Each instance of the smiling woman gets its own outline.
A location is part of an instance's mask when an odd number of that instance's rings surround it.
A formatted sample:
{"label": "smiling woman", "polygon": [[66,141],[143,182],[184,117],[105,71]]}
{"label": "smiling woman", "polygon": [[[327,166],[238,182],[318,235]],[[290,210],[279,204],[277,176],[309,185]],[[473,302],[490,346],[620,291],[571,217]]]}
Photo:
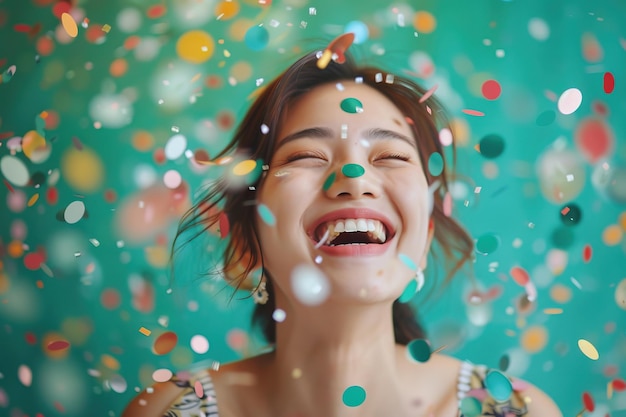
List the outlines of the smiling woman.
{"label": "smiling woman", "polygon": [[[446,165],[436,171],[427,168],[432,155],[445,156],[438,132],[447,127],[442,107],[416,83],[372,67],[361,67],[348,55],[327,53],[333,48],[303,56],[263,90],[245,116],[229,145],[213,161],[252,162],[246,182],[235,182],[225,174],[181,220],[177,237],[190,230],[218,232],[228,241],[223,254],[223,278],[237,289],[252,290],[257,306],[253,317],[273,349],[266,353],[156,384],[137,396],[125,410],[124,416],[218,416],[222,417],[371,416],[560,416],[558,409],[544,393],[528,383],[493,370],[432,351],[415,313],[407,302],[422,288],[429,255],[438,263],[437,248],[443,252],[443,266],[448,269],[444,286],[473,256],[473,239],[444,209],[444,198],[452,172]],[[349,44],[353,35],[345,35],[333,44]]]}

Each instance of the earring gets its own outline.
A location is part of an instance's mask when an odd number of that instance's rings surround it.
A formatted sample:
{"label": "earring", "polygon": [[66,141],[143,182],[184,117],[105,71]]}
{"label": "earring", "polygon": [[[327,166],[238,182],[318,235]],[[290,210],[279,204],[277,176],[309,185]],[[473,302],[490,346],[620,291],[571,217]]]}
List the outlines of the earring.
{"label": "earring", "polygon": [[253,292],[253,295],[255,304],[263,304],[263,305],[267,303],[269,297],[269,293],[266,289],[266,283],[265,281],[261,281],[258,286]]}
{"label": "earring", "polygon": [[415,279],[417,283],[416,293],[420,291],[423,288],[425,281],[423,270],[418,266],[416,271],[416,275]]}

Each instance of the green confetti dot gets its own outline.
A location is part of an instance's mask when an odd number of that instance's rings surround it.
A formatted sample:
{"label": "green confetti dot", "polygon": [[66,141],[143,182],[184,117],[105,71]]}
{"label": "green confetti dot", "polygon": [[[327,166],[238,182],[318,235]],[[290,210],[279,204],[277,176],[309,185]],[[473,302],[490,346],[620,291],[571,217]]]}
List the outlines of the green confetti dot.
{"label": "green confetti dot", "polygon": [[578,224],[582,219],[582,211],[578,205],[570,203],[562,208],[560,211],[561,222],[567,226],[573,226]]}
{"label": "green confetti dot", "polygon": [[497,157],[501,155],[505,147],[505,143],[502,137],[494,134],[491,134],[484,137],[480,140],[479,145],[481,155],[488,159],[492,159]]}
{"label": "green confetti dot", "polygon": [[500,358],[499,363],[499,367],[502,372],[503,370],[503,372],[507,370],[510,364],[510,359],[509,355],[505,354]]}
{"label": "green confetti dot", "polygon": [[327,178],[324,183],[323,186],[323,190],[326,191],[330,188],[334,181],[336,177],[336,173],[334,172],[332,172]]}
{"label": "green confetti dot", "polygon": [[461,401],[460,408],[463,416],[468,417],[479,417],[482,413],[482,404],[477,398],[473,397],[464,397]]}
{"label": "green confetti dot", "polygon": [[343,100],[342,101],[340,105],[340,106],[342,110],[348,113],[361,113],[363,110],[363,106],[361,102],[357,99],[355,98],[347,98]]}
{"label": "green confetti dot", "polygon": [[440,175],[443,171],[444,167],[444,163],[442,155],[437,152],[433,152],[429,157],[428,166],[429,171],[432,176],[436,176]]}
{"label": "green confetti dot", "polygon": [[430,359],[432,351],[430,344],[427,340],[423,339],[413,339],[407,346],[407,353],[409,354],[409,358],[414,360],[418,362],[426,362]]}
{"label": "green confetti dot", "polygon": [[342,399],[344,404],[349,407],[356,407],[360,405],[364,402],[366,397],[366,393],[365,389],[360,386],[355,385],[349,387],[344,391]]}
{"label": "green confetti dot", "polygon": [[402,303],[406,303],[410,301],[416,293],[418,284],[416,279],[412,279],[407,285],[398,299],[398,302]]}
{"label": "green confetti dot", "polygon": [[400,253],[398,256],[403,263],[412,270],[417,270],[417,266],[416,265],[413,261],[408,255]]}
{"label": "green confetti dot", "polygon": [[271,226],[274,226],[276,221],[275,217],[269,208],[264,204],[260,204],[257,206],[257,210],[262,220],[267,224]]}
{"label": "green confetti dot", "polygon": [[507,401],[511,397],[513,390],[512,384],[509,378],[499,371],[495,370],[490,370],[485,379],[485,385],[487,389],[490,394],[496,401],[501,402]]}
{"label": "green confetti dot", "polygon": [[554,229],[551,235],[551,239],[552,243],[555,247],[559,249],[566,250],[570,248],[574,242],[575,238],[573,230],[569,227],[565,226],[561,226]]}
{"label": "green confetti dot", "polygon": [[495,252],[498,248],[500,243],[499,239],[496,235],[492,234],[487,234],[480,236],[477,240],[475,247],[476,251],[481,254],[486,255]]}
{"label": "green confetti dot", "polygon": [[365,170],[361,165],[357,164],[345,164],[342,168],[342,173],[347,177],[353,178],[361,176],[365,173]]}
{"label": "green confetti dot", "polygon": [[556,113],[552,110],[548,110],[543,112],[538,116],[536,120],[536,124],[539,126],[547,126],[554,122],[554,121],[556,117]]}

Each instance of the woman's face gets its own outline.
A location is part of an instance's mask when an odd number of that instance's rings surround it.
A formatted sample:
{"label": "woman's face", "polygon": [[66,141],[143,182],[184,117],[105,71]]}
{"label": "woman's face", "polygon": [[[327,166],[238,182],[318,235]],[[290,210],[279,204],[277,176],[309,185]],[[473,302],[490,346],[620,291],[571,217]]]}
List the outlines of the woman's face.
{"label": "woman's face", "polygon": [[[258,190],[258,204],[263,204],[273,214],[274,223],[259,215],[256,219],[265,266],[274,280],[275,287],[293,299],[290,276],[296,266],[304,265],[318,267],[330,282],[330,300],[357,299],[375,301],[396,299],[415,274],[402,259],[406,256],[415,264],[424,267],[430,242],[428,230],[430,195],[413,134],[403,115],[388,98],[369,86],[348,81],[340,85],[328,84],[317,87],[299,98],[288,110],[284,117],[268,172]],[[346,104],[345,99],[357,99],[363,106],[356,110]]]}

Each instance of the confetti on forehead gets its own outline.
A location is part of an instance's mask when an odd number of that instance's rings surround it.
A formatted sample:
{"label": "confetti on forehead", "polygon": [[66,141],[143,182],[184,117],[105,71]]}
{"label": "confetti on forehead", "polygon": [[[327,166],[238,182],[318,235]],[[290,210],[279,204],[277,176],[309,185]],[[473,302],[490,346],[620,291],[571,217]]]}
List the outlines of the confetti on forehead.
{"label": "confetti on forehead", "polygon": [[359,100],[355,98],[347,98],[343,100],[342,100],[340,104],[340,107],[344,112],[354,114],[358,113],[362,113],[364,111],[362,102]]}

